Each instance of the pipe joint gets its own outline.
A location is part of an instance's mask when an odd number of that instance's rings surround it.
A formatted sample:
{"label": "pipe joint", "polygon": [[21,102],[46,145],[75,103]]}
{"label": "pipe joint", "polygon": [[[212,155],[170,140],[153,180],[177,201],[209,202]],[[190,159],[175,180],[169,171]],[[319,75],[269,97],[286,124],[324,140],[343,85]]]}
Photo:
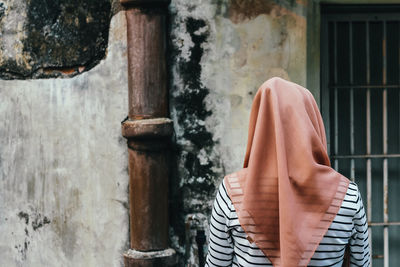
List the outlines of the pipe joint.
{"label": "pipe joint", "polygon": [[155,119],[131,120],[129,119],[122,122],[122,134],[125,138],[130,139],[158,139],[167,138],[172,136],[173,130],[172,120],[168,118],[157,118]]}
{"label": "pipe joint", "polygon": [[162,250],[145,252],[131,249],[124,253],[125,266],[130,267],[136,266],[155,267],[173,266],[176,265],[177,259],[175,250],[171,248]]}

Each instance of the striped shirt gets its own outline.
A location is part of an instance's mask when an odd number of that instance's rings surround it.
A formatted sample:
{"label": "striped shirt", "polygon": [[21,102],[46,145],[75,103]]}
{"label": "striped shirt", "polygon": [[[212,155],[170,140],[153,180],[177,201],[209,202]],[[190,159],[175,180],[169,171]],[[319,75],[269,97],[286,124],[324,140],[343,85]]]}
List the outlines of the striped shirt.
{"label": "striped shirt", "polygon": [[[350,266],[370,266],[370,254],[367,221],[360,193],[356,184],[351,182],[341,207],[337,215],[316,250],[308,266],[324,266],[341,267],[342,265],[346,244],[350,245]],[[205,266],[243,266],[247,267],[254,266],[272,266],[271,262],[255,244],[251,244],[246,238],[246,234],[240,225],[235,209],[227,193],[224,181],[220,186],[215,200],[211,217],[209,243],[208,252]]]}

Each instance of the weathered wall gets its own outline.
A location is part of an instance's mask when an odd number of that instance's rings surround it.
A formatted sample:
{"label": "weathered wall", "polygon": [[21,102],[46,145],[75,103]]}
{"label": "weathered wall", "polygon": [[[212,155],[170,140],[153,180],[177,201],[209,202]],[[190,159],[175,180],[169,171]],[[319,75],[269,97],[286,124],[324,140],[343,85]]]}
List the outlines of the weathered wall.
{"label": "weathered wall", "polygon": [[[172,81],[171,88],[171,113],[175,123],[177,164],[172,186],[173,201],[171,206],[174,226],[175,244],[186,245],[179,251],[186,254],[187,262],[197,264],[197,245],[195,236],[200,232],[189,228],[207,228],[204,219],[208,216],[217,186],[225,174],[232,172],[241,168],[247,140],[247,125],[252,100],[257,89],[267,79],[274,76],[279,76],[306,86],[306,8],[303,1],[239,0],[201,1],[176,0],[171,3],[171,56],[170,61]],[[181,235],[186,226],[186,237]],[[187,225],[181,225],[186,219]]]}
{"label": "weathered wall", "polygon": [[111,0],[90,0],[86,1],[74,0],[35,0],[23,1],[1,0],[0,5],[0,78],[5,79],[20,79],[50,77],[71,76],[87,71],[97,64],[105,55],[107,45],[109,25],[111,14]]}
{"label": "weathered wall", "polygon": [[[127,93],[125,19],[122,11],[113,17],[109,31],[105,33],[101,25],[109,23],[95,16],[92,20],[98,22],[99,40],[108,38],[108,48],[101,42],[90,48],[91,43],[81,42],[82,48],[99,50],[85,53],[90,57],[78,56],[73,64],[70,50],[55,56],[45,49],[33,62],[26,61],[30,56],[25,34],[27,27],[11,19],[7,34],[17,37],[10,40],[0,39],[1,58],[8,59],[14,62],[0,62],[1,78],[64,77],[60,79],[0,81],[0,121],[4,124],[0,129],[0,266],[122,266],[122,253],[128,246],[127,184],[128,180],[126,143],[121,136],[119,123],[127,114]],[[169,57],[171,114],[175,128],[174,151],[176,155],[170,190],[171,241],[181,257],[181,266],[185,262],[197,266],[199,262],[197,242],[204,243],[203,230],[207,233],[208,218],[216,188],[224,175],[241,167],[247,139],[247,125],[252,100],[259,85],[271,76],[279,76],[306,85],[306,9],[302,0],[211,0],[173,0],[170,6]],[[0,23],[4,23],[12,7],[16,10],[41,1],[0,1]],[[68,9],[64,9],[58,21],[68,29]],[[82,3],[83,22],[87,23],[91,7]],[[114,0],[110,7],[103,1],[112,14],[118,8]],[[49,40],[55,40],[54,32],[49,31]],[[61,30],[57,40],[66,40]],[[46,37],[45,26],[39,33]]]}
{"label": "weathered wall", "polygon": [[14,80],[6,81],[0,79],[0,266],[38,266],[122,266],[122,254],[128,247],[128,236],[127,185],[128,179],[126,141],[121,137],[120,122],[127,115],[127,87],[126,30],[124,13],[120,12],[112,18],[106,58],[89,71],[69,79]]}

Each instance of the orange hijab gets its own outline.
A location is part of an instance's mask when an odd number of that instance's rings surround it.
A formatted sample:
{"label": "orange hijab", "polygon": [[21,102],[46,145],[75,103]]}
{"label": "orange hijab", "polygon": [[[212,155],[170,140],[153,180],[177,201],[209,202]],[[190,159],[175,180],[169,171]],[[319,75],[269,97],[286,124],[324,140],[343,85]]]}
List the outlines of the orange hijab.
{"label": "orange hijab", "polygon": [[327,150],[326,138],[322,118],[312,94],[306,89],[294,83],[278,78],[272,78],[264,83],[259,89],[253,102],[250,119],[247,148],[243,169],[224,178],[228,193],[237,212],[240,224],[247,234],[249,242],[254,242],[264,253],[274,265],[284,267],[307,266],[311,258],[331,223],[339,210],[347,190],[349,180],[331,168]]}

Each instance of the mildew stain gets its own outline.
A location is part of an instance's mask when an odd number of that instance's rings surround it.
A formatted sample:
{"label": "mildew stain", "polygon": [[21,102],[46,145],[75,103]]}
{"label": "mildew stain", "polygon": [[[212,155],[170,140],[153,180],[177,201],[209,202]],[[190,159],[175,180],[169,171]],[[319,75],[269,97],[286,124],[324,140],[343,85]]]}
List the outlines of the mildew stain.
{"label": "mildew stain", "polygon": [[[29,213],[22,211],[21,211],[16,215],[22,220],[24,220],[26,225],[30,225],[34,231],[35,231],[40,228],[47,224],[49,224],[51,223],[50,219],[46,216],[44,216],[40,213],[33,212],[30,216]],[[25,228],[25,229],[27,233],[27,228]]]}
{"label": "mildew stain", "polygon": [[189,60],[180,60],[178,66],[184,85],[184,89],[172,100],[177,111],[178,115],[178,122],[185,130],[181,138],[187,140],[193,145],[192,149],[183,151],[184,162],[185,168],[188,172],[189,179],[185,179],[184,184],[187,185],[191,192],[196,192],[202,194],[208,194],[214,190],[213,178],[217,175],[211,170],[215,162],[202,160],[198,156],[199,151],[203,149],[210,155],[215,143],[212,139],[212,134],[206,129],[204,121],[211,115],[211,111],[207,110],[204,101],[210,90],[203,85],[201,81],[201,60],[204,53],[203,43],[206,43],[209,36],[208,26],[204,20],[188,17],[185,23],[186,29],[189,34],[194,45],[190,49],[190,56]]}
{"label": "mildew stain", "polygon": [[29,222],[29,214],[25,212],[21,211],[17,214],[20,219],[24,219],[26,224],[30,223]]}
{"label": "mildew stain", "polygon": [[40,228],[47,224],[49,224],[52,222],[46,217],[48,216],[44,216],[40,213],[35,211],[33,211],[29,214],[30,213],[23,211],[21,211],[17,213],[18,218],[24,221],[25,225],[24,230],[25,235],[23,243],[15,245],[14,248],[17,250],[21,257],[21,260],[26,260],[26,258],[28,250],[30,244],[31,236],[28,229],[33,229],[31,230],[36,231]]}
{"label": "mildew stain", "polygon": [[173,233],[174,247],[180,256],[180,266],[184,266],[186,261],[185,248],[187,242],[185,234],[187,230],[184,223],[186,215],[195,212],[206,214],[210,213],[210,208],[206,200],[211,198],[215,191],[214,180],[221,175],[215,171],[219,166],[220,162],[214,151],[218,141],[213,140],[213,135],[206,127],[205,121],[213,114],[206,106],[205,99],[210,95],[210,88],[204,85],[201,78],[202,72],[202,60],[205,55],[210,36],[210,25],[206,19],[188,16],[178,22],[184,31],[177,41],[171,44],[172,50],[170,61],[176,69],[179,79],[175,79],[171,89],[171,103],[175,117],[175,122],[182,131],[177,131],[175,146],[175,153],[177,166],[172,170],[170,194],[170,219]]}

